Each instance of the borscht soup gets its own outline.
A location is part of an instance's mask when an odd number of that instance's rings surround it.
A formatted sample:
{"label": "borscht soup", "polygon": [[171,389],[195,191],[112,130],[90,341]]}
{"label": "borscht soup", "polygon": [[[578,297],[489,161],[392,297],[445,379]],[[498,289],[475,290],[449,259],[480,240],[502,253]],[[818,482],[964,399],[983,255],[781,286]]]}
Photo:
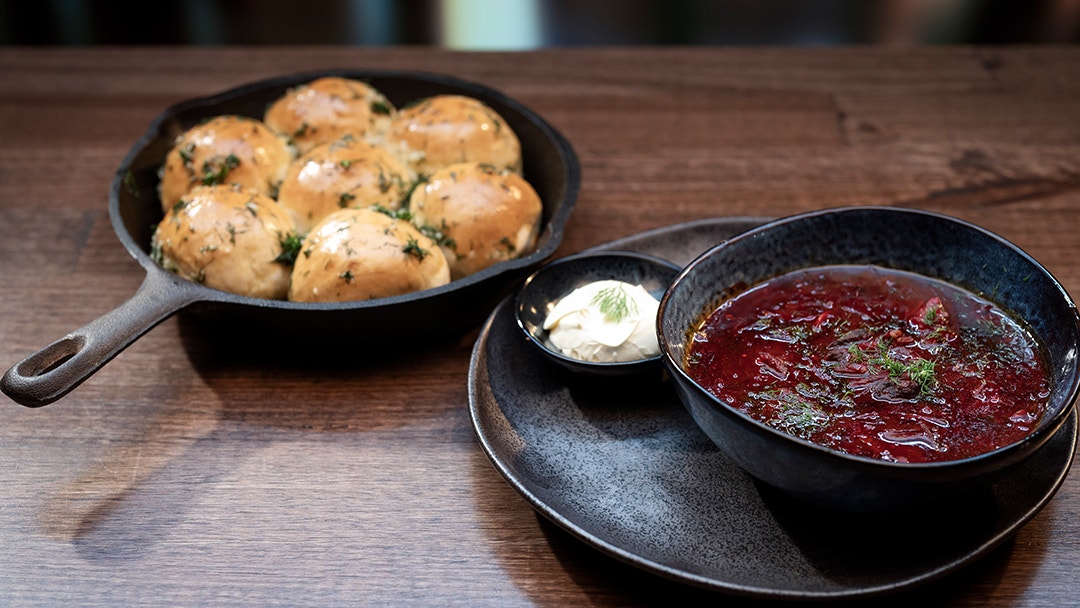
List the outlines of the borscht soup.
{"label": "borscht soup", "polygon": [[780,431],[844,453],[889,461],[916,463],[954,460],[982,454],[1019,441],[1034,430],[1046,409],[1051,387],[1040,346],[1023,326],[990,301],[950,284],[913,273],[874,266],[837,265],[803,269],[768,280],[729,299],[705,314],[688,339],[683,368],[697,383],[727,405]]}

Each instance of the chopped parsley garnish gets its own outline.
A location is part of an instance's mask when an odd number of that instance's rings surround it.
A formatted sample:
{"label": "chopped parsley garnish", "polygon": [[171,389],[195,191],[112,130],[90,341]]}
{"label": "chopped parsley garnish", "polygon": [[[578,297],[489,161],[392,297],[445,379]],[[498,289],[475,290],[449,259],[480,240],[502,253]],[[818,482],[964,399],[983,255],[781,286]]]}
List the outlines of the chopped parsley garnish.
{"label": "chopped parsley garnish", "polygon": [[407,192],[403,195],[403,200],[408,201],[411,197],[416,188],[423,184],[427,183],[429,181],[429,177],[420,173],[415,181],[411,183],[409,187]]}
{"label": "chopped parsley garnish", "polygon": [[154,239],[151,244],[150,256],[153,261],[159,265],[163,265],[164,261],[164,255],[162,247],[160,243]]}
{"label": "chopped parsley garnish", "polygon": [[383,101],[379,100],[371,101],[370,108],[373,114],[389,115],[392,113],[392,109],[390,105]]}
{"label": "chopped parsley garnish", "polygon": [[348,206],[348,204],[356,198],[354,194],[347,192],[340,194],[338,203],[340,208],[344,208]]}
{"label": "chopped parsley garnish", "polygon": [[403,250],[407,254],[416,257],[418,261],[422,261],[428,255],[428,251],[419,246],[419,242],[414,238],[409,238]]}
{"label": "chopped parsley garnish", "polygon": [[123,184],[128,192],[135,198],[141,198],[141,193],[136,178],[132,171],[129,170],[125,172],[123,179]]}
{"label": "chopped parsley garnish", "polygon": [[338,276],[342,279],[347,283],[351,283],[354,277],[351,270],[347,270],[343,272]]}
{"label": "chopped parsley garnish", "polygon": [[223,184],[232,170],[238,167],[241,163],[240,159],[234,154],[230,154],[224,157],[216,156],[208,160],[203,163],[203,170],[202,185],[212,185]]}
{"label": "chopped parsley garnish", "polygon": [[454,239],[446,235],[446,226],[444,222],[441,228],[426,224],[419,227],[419,231],[426,236],[439,245],[456,251],[456,243]]}
{"label": "chopped parsley garnish", "polygon": [[195,148],[195,143],[188,143],[177,151],[181,159],[183,164],[186,168],[190,169],[193,161],[193,155]]}
{"label": "chopped parsley garnish", "polygon": [[516,251],[516,247],[514,243],[507,237],[503,237],[499,242],[506,250],[509,255],[513,255]]}
{"label": "chopped parsley garnish", "polygon": [[[395,219],[406,221],[411,221],[413,217],[410,211],[405,208],[401,208],[394,210],[388,208],[380,204],[372,205],[373,210]],[[423,233],[422,228],[421,231]]]}
{"label": "chopped parsley garnish", "polygon": [[281,254],[274,259],[275,262],[290,265],[294,263],[301,250],[304,238],[293,233],[290,233],[280,238],[282,250]]}

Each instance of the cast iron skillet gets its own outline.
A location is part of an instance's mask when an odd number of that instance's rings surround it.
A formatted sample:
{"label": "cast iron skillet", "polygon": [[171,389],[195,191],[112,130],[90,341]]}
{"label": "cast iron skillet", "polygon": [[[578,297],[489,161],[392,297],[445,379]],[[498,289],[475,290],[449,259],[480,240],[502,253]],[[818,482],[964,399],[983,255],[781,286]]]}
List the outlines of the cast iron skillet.
{"label": "cast iron skillet", "polygon": [[[406,343],[415,348],[418,342],[462,333],[479,323],[505,294],[555,252],[577,197],[581,170],[570,143],[548,123],[523,105],[488,87],[441,75],[409,72],[334,70],[290,75],[248,84],[210,97],[190,100],[169,108],[158,117],[126,156],[112,181],[109,210],[115,234],[147,274],[136,294],[117,308],[17,363],[2,377],[0,389],[18,403],[32,407],[44,406],[64,396],[144,333],[182,309],[224,331],[244,330],[245,335],[257,336],[272,332],[275,337],[301,344],[328,340],[361,340],[375,349]],[[522,147],[524,174],[543,200],[542,230],[536,249],[517,259],[504,262],[444,286],[407,295],[344,303],[299,303],[265,300],[227,293],[178,278],[155,264],[148,255],[152,229],[163,218],[157,194],[158,170],[175,138],[187,129],[209,117],[227,113],[262,118],[267,105],[294,86],[325,76],[341,76],[365,81],[384,93],[397,107],[436,94],[460,94],[477,98],[495,109],[518,134]]]}

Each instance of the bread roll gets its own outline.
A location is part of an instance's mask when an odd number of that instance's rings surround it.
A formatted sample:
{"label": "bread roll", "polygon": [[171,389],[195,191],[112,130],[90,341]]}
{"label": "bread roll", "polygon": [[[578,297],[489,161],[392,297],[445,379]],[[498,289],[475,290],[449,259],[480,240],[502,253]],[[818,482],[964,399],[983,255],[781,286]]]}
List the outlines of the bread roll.
{"label": "bread roll", "polygon": [[167,154],[160,175],[159,193],[163,211],[168,211],[182,196],[198,186],[225,184],[239,184],[271,197],[275,194],[293,157],[292,151],[285,140],[276,134],[260,121],[250,118],[230,115],[216,117],[193,127],[181,135]]}
{"label": "bread roll", "polygon": [[291,267],[282,257],[291,236],[295,244],[295,229],[291,217],[271,199],[260,193],[238,186],[198,186],[175,204],[158,225],[152,238],[152,256],[164,268],[182,277],[216,289],[258,298],[283,299],[287,296]]}
{"label": "bread roll", "polygon": [[538,234],[542,210],[540,198],[528,182],[515,172],[480,163],[463,163],[449,166],[433,173],[427,183],[413,190],[409,205],[415,224],[431,235],[436,233],[450,265],[452,277],[456,279],[476,272],[499,262],[515,258],[534,245]]}
{"label": "bread roll", "polygon": [[300,232],[305,233],[326,216],[342,208],[357,208],[378,205],[393,211],[402,207],[416,177],[401,161],[384,149],[350,137],[331,143],[317,146],[292,164],[279,190],[278,202],[293,214]]}
{"label": "bread roll", "polygon": [[293,88],[269,107],[263,119],[272,129],[289,138],[301,155],[321,144],[333,142],[348,135],[374,142],[380,141],[388,128],[395,109],[391,103],[381,92],[364,82],[338,77],[325,77]]}
{"label": "bread roll", "polygon": [[320,302],[365,300],[409,293],[446,284],[450,280],[447,262],[438,246],[408,222],[371,209],[341,209],[328,216],[307,235],[301,254],[296,258],[289,295],[289,300],[305,302]]}
{"label": "bread roll", "polygon": [[392,122],[384,144],[408,163],[420,174],[427,175],[447,165],[465,162],[481,162],[520,173],[522,166],[520,143],[516,134],[500,115],[480,101],[469,97],[454,95],[440,95],[424,99],[412,105],[402,108]]}

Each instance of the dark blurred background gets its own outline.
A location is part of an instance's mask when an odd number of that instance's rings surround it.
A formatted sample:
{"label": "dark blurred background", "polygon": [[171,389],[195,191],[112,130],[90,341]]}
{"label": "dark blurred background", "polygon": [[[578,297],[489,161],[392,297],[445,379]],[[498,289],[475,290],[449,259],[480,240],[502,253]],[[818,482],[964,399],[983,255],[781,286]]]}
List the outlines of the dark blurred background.
{"label": "dark blurred background", "polygon": [[259,44],[432,45],[472,50],[507,50],[600,44],[715,45],[990,44],[1072,43],[1080,40],[1080,0],[415,0],[115,0],[0,0],[0,45]]}

